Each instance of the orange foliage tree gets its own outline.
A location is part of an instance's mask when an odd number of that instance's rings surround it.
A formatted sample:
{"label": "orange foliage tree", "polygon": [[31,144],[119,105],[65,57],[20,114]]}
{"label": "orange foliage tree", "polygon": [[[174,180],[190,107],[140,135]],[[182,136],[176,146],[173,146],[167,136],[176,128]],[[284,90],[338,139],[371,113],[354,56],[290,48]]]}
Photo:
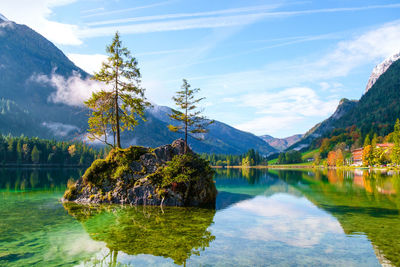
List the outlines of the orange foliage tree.
{"label": "orange foliage tree", "polygon": [[327,158],[327,162],[328,166],[336,166],[336,152],[334,151],[330,151],[328,154]]}

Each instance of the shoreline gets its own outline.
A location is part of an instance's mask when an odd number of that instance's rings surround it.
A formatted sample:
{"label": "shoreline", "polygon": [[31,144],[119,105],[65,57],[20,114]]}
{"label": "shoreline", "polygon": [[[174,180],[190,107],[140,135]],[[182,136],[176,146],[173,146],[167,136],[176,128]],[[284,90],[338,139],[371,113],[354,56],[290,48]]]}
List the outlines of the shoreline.
{"label": "shoreline", "polygon": [[212,168],[219,169],[325,169],[330,170],[328,169],[341,170],[364,170],[385,171],[400,171],[400,168],[388,167],[367,167],[353,166],[331,167],[326,167],[321,165],[317,166],[311,165],[270,165],[248,166],[242,166],[238,165],[240,166],[211,166]]}

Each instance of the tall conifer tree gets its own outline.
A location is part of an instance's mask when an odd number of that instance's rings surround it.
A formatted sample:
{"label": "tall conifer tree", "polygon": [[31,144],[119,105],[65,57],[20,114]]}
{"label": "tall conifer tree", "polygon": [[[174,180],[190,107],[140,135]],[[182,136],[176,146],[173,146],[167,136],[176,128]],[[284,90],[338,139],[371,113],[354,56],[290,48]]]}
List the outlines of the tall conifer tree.
{"label": "tall conifer tree", "polygon": [[205,98],[195,98],[195,94],[201,90],[199,88],[191,89],[191,85],[187,81],[186,79],[183,79],[183,83],[181,87],[181,91],[177,91],[175,96],[172,98],[180,110],[172,110],[170,117],[178,122],[178,125],[169,125],[168,127],[170,131],[177,132],[184,132],[185,148],[185,153],[187,153],[188,134],[195,138],[199,138],[192,134],[205,133],[209,131],[205,128],[212,123],[214,122],[206,119],[206,117],[202,116],[202,110],[198,110],[197,104]]}
{"label": "tall conifer tree", "polygon": [[[99,72],[94,74],[93,79],[104,83],[106,88],[92,94],[91,98],[84,103],[91,109],[91,116],[89,119],[89,139],[93,140],[96,139],[114,147],[121,148],[121,132],[125,130],[133,130],[138,123],[138,118],[144,119],[144,112],[146,107],[151,105],[144,96],[145,89],[141,87],[141,75],[139,70],[137,61],[126,47],[122,47],[119,34],[117,32],[111,44],[106,49],[108,56],[107,60],[102,63],[102,67]],[[107,134],[113,133],[114,140],[112,145],[107,139]]]}

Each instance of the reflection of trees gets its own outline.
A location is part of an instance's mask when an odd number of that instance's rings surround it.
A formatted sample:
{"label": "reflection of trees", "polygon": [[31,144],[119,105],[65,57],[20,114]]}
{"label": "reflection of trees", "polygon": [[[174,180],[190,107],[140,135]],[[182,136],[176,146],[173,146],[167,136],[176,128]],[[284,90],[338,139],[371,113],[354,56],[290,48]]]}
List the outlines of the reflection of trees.
{"label": "reflection of trees", "polygon": [[111,253],[109,257],[116,261],[118,250],[130,255],[147,254],[156,256],[160,256],[173,259],[176,264],[184,264],[191,255],[199,255],[201,251],[208,247],[215,237],[206,229],[212,224],[215,210],[194,208],[158,207],[132,207],[126,208],[119,206],[91,206],[69,203],[64,205],[70,214],[80,221],[93,240],[105,242]]}
{"label": "reflection of trees", "polygon": [[370,172],[366,171],[358,173],[344,171],[336,172],[335,170],[326,172],[327,179],[317,180],[309,183],[309,176],[303,172],[302,178],[309,185],[306,187],[292,181],[291,184],[300,191],[311,201],[316,205],[335,216],[342,226],[346,234],[352,234],[365,233],[374,246],[378,259],[383,263],[385,259],[389,260],[393,265],[400,266],[400,259],[398,255],[400,250],[400,214],[399,174],[388,176],[380,172]]}
{"label": "reflection of trees", "polygon": [[76,169],[16,169],[0,168],[0,190],[13,191],[20,191],[36,189],[57,189],[61,191],[65,190],[67,181],[71,178],[75,179],[79,178],[80,174],[83,171]]}

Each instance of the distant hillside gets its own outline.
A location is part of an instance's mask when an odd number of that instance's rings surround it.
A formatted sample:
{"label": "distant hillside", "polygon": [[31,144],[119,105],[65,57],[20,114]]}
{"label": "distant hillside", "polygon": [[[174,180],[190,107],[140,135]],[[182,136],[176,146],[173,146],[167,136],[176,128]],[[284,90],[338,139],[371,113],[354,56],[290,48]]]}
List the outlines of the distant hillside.
{"label": "distant hillside", "polygon": [[[277,150],[265,142],[260,138],[250,133],[239,130],[219,121],[216,121],[208,127],[209,133],[204,135],[204,141],[199,141],[195,139],[191,138],[190,142],[195,151],[208,153],[237,154],[241,154],[246,152],[251,148],[257,150],[262,154],[266,155],[277,152]],[[150,115],[163,123],[165,129],[163,132],[163,136],[172,136],[176,137],[176,134],[169,132],[166,126],[172,122],[169,116],[172,110],[168,107],[162,106],[155,106],[154,108],[149,110]]]}
{"label": "distant hillside", "polygon": [[275,149],[279,151],[283,151],[287,148],[300,140],[303,135],[302,134],[299,134],[284,138],[275,138],[269,135],[264,135],[259,137],[262,139]]}
{"label": "distant hillside", "polygon": [[[0,16],[0,133],[5,134],[35,136],[46,138],[55,138],[61,140],[84,139],[87,127],[87,118],[88,110],[69,101],[70,99],[61,93],[62,101],[54,101],[59,94],[59,89],[68,90],[68,80],[72,77],[83,80],[89,77],[87,73],[76,66],[51,42],[25,25],[20,25],[7,20],[4,16]],[[190,139],[189,143],[196,152],[235,154],[242,154],[253,148],[266,155],[277,151],[255,135],[241,131],[220,122],[215,122],[210,128],[209,134],[205,135],[204,141]],[[168,130],[170,108],[155,106],[155,108],[147,111],[147,121],[139,125],[134,132],[124,132],[122,137],[124,146],[132,144],[136,145],[157,146],[169,143],[182,136]]]}
{"label": "distant hillside", "polygon": [[[37,75],[50,75],[54,73],[66,78],[76,72],[86,78],[86,73],[72,63],[56,46],[42,36],[25,25],[20,25],[10,21],[5,21],[3,15],[0,19],[0,98],[2,98],[3,103],[9,101],[13,109],[23,109],[25,119],[18,110],[18,118],[12,116],[11,110],[1,115],[3,121],[9,121],[8,130],[3,126],[1,129],[2,133],[23,134],[36,135],[42,137],[51,137],[51,127],[56,124],[63,125],[68,128],[73,129],[86,127],[86,119],[85,112],[75,107],[49,101],[49,97],[56,92],[56,89],[44,83],[35,82],[33,78]],[[69,136],[72,137],[75,133],[71,132]],[[22,122],[27,120],[27,124]]]}
{"label": "distant hillside", "polygon": [[[343,129],[355,125],[360,131],[363,136],[370,133],[371,137],[375,132],[380,136],[386,135],[393,130],[393,126],[397,118],[400,118],[400,57],[393,56],[379,65],[381,70],[386,70],[378,75],[377,68],[374,69],[368,84],[371,86],[361,98],[359,101],[343,99],[335,112],[331,117],[315,126],[306,133],[301,140],[290,148],[301,149],[310,145],[314,139],[328,135],[333,129]],[[392,59],[396,59],[394,62]]]}
{"label": "distant hillside", "polygon": [[343,117],[343,116],[349,112],[356,106],[358,101],[354,100],[342,99],[339,104],[336,110],[329,118],[318,124],[305,133],[299,141],[288,147],[289,150],[293,149],[296,150],[300,150],[309,146],[316,139],[321,137],[325,134],[335,129],[337,121]]}

